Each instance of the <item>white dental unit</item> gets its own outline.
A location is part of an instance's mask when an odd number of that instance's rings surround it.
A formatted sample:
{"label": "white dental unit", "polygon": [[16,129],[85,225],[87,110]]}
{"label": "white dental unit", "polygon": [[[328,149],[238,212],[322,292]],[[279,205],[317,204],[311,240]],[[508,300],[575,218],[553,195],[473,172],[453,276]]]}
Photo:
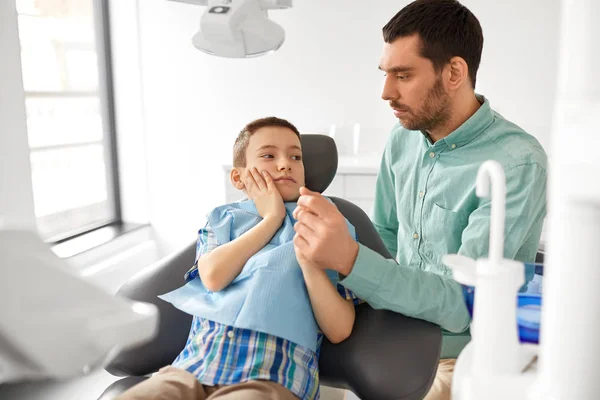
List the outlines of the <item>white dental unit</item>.
{"label": "white dental unit", "polygon": [[[550,169],[548,208],[549,235],[544,269],[543,300],[541,319],[540,346],[522,343],[518,341],[515,307],[517,291],[523,282],[523,265],[502,259],[505,181],[503,173],[494,162],[482,165],[477,183],[477,191],[480,196],[488,195],[489,178],[492,184],[492,220],[489,259],[475,261],[452,255],[446,256],[445,261],[452,267],[456,281],[476,288],[471,341],[458,358],[453,379],[453,400],[504,400],[583,400],[600,398],[600,382],[597,378],[597,364],[600,353],[600,292],[597,286],[600,276],[600,160],[595,152],[600,144],[598,129],[600,109],[600,3],[596,0],[563,0],[561,12],[560,75],[552,137],[553,157]],[[593,151],[581,151],[582,147]]]}
{"label": "white dental unit", "polygon": [[[492,196],[492,220],[488,259],[472,260],[449,254],[444,260],[451,267],[458,282],[476,288],[472,327],[473,339],[458,358],[453,383],[453,400],[580,400],[600,398],[600,385],[595,368],[600,356],[600,292],[597,287],[600,275],[600,158],[597,154],[600,143],[600,77],[600,0],[562,0],[562,20],[559,86],[552,139],[548,209],[549,235],[545,260],[540,345],[520,343],[517,327],[516,297],[524,276],[522,263],[503,259],[505,179],[501,167],[491,160],[483,164],[477,179],[478,196]],[[47,377],[68,377],[102,366],[118,349],[148,340],[154,333],[157,315],[154,307],[114,298],[87,284],[66,270],[63,261],[54,256],[34,233],[20,230],[16,226],[0,227],[0,382]],[[247,0],[235,2],[224,0],[173,0],[207,7],[201,23],[201,31],[191,40],[196,47],[208,53],[225,57],[249,57],[275,51],[284,41],[283,29],[267,19],[266,9],[291,8],[291,0]],[[45,335],[44,343],[38,342],[41,326]],[[32,272],[41,279],[26,280]],[[29,283],[25,286],[15,283],[24,280]],[[254,16],[251,21],[243,19],[249,15]],[[271,32],[263,37],[257,32]]]}

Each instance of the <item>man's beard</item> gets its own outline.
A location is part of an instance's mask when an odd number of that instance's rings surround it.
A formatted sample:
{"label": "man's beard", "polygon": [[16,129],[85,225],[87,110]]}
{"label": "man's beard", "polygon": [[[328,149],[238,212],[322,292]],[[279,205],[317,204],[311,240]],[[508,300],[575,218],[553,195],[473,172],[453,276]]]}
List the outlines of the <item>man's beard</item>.
{"label": "man's beard", "polygon": [[[450,118],[450,103],[448,94],[444,90],[441,79],[439,76],[432,88],[428,91],[427,96],[420,110],[416,111],[409,109],[408,116],[399,122],[407,129],[411,130],[430,131],[446,124]],[[399,108],[406,108],[394,102],[392,102],[392,106]]]}

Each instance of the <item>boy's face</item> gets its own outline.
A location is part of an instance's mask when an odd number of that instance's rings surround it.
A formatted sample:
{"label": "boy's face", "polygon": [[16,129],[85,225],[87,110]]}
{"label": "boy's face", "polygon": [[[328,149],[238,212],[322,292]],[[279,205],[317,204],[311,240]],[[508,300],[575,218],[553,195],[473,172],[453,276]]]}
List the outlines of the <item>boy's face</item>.
{"label": "boy's face", "polygon": [[259,172],[267,171],[271,176],[284,201],[298,201],[300,187],[305,186],[305,177],[300,140],[294,132],[287,128],[275,126],[261,128],[254,132],[250,137],[248,146],[246,150],[246,168],[238,168],[242,174],[244,170],[256,167]]}

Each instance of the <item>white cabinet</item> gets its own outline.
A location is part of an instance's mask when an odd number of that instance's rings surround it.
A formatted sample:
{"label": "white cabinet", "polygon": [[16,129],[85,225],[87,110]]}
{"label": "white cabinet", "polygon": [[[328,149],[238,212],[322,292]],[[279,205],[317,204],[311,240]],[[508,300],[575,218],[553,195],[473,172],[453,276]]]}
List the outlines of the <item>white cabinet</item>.
{"label": "white cabinet", "polygon": [[361,208],[369,215],[373,204],[377,174],[380,161],[379,157],[374,156],[372,157],[340,157],[338,164],[338,169],[337,174],[329,188],[323,194],[342,198],[355,204]]}
{"label": "white cabinet", "polygon": [[[338,171],[333,181],[323,194],[327,196],[333,196],[342,198],[355,204],[361,208],[368,214],[370,214],[373,203],[378,166],[379,166],[379,158],[375,157],[340,157],[338,164]],[[229,178],[231,165],[223,165],[224,174],[225,194],[227,203],[236,201],[243,197],[243,193],[234,188],[231,183]]]}
{"label": "white cabinet", "polygon": [[345,193],[345,175],[337,174],[329,186],[323,194],[327,196],[344,197]]}
{"label": "white cabinet", "polygon": [[349,199],[372,199],[375,192],[376,175],[366,175],[347,174],[345,177],[345,190],[344,195]]}
{"label": "white cabinet", "polygon": [[370,213],[373,203],[376,179],[376,173],[361,174],[353,173],[346,173],[342,172],[337,174],[329,188],[323,194],[327,196],[333,196],[342,198],[355,204],[364,210],[368,214]]}

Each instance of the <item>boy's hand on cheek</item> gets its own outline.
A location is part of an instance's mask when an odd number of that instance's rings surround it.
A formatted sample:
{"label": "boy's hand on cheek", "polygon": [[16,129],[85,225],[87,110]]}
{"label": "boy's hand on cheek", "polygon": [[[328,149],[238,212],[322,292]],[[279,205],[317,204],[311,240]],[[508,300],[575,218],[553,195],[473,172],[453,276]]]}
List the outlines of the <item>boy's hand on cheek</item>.
{"label": "boy's hand on cheek", "polygon": [[256,168],[248,168],[244,174],[244,182],[246,193],[249,199],[253,200],[260,216],[264,219],[272,219],[279,222],[279,224],[283,222],[286,212],[282,197],[279,191],[276,187],[269,173],[264,170],[262,175]]}

